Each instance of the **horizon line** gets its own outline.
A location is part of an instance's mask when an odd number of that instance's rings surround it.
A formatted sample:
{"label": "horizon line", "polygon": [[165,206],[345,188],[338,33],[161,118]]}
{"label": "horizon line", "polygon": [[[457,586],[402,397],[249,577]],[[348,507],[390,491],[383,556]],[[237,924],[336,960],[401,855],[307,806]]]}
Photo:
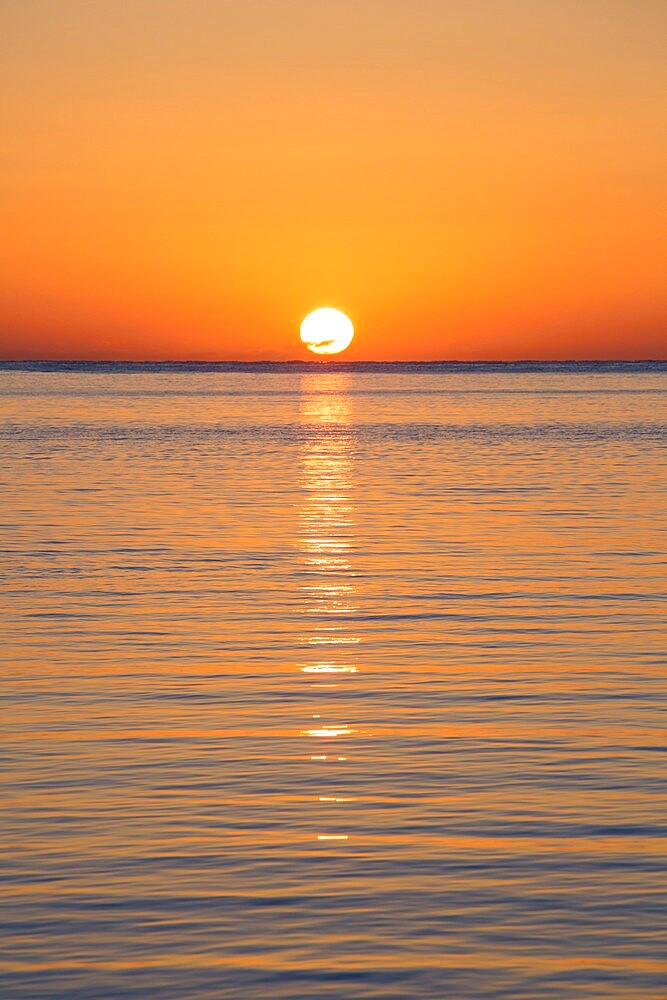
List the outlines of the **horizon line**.
{"label": "horizon line", "polygon": [[403,364],[420,365],[496,365],[531,364],[667,364],[667,358],[586,358],[580,359],[572,358],[552,359],[530,358],[506,359],[398,359],[390,360],[368,359],[289,359],[203,359],[145,358],[139,359],[119,358],[0,358],[0,366],[7,364],[112,364],[145,365],[150,364],[195,365],[203,364],[218,365],[230,364],[247,365],[284,365],[335,366],[343,364],[399,365]]}

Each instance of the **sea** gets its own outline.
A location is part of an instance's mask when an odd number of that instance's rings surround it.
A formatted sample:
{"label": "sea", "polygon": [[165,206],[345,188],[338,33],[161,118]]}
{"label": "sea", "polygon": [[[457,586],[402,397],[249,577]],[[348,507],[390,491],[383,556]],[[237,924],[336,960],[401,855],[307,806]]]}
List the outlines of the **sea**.
{"label": "sea", "polygon": [[5,1000],[225,1000],[656,1000],[667,997],[665,519],[667,363],[369,364],[316,363],[252,364],[3,363],[0,367],[1,792],[0,995]]}

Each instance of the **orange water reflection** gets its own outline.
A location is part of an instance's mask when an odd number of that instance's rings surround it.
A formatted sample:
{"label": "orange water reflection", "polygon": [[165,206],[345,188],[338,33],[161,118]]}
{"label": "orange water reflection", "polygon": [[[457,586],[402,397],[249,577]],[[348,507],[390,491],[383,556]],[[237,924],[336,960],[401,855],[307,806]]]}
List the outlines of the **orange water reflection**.
{"label": "orange water reflection", "polygon": [[[318,723],[301,730],[301,736],[317,743],[308,758],[320,766],[347,762],[347,757],[323,752],[334,739],[337,743],[355,735],[357,731],[343,718],[335,694],[325,696],[324,691],[336,691],[353,680],[358,671],[358,664],[349,660],[360,639],[343,619],[356,611],[357,584],[352,562],[355,544],[354,469],[352,415],[349,375],[327,372],[305,375],[302,381],[301,421],[304,432],[302,463],[303,500],[299,513],[299,545],[304,571],[302,611],[306,620],[301,642],[306,649],[328,646],[326,659],[308,659],[296,665],[316,697],[326,697],[326,703],[318,702],[310,718]],[[315,834],[318,842],[347,842],[350,835],[343,831],[344,817],[340,807],[355,800],[342,787],[333,791],[327,784],[327,794],[316,795],[316,800],[328,810],[326,831]]]}

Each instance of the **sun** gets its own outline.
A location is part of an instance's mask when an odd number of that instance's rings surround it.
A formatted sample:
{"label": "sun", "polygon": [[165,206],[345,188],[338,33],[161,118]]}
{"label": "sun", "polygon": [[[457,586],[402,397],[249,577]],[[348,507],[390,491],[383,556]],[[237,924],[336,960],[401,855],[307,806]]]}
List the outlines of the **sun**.
{"label": "sun", "polygon": [[340,353],[350,345],[354,335],[354,328],[352,323],[346,315],[337,309],[324,307],[311,312],[303,321],[300,330],[300,336],[302,341],[309,350],[317,354],[328,355]]}

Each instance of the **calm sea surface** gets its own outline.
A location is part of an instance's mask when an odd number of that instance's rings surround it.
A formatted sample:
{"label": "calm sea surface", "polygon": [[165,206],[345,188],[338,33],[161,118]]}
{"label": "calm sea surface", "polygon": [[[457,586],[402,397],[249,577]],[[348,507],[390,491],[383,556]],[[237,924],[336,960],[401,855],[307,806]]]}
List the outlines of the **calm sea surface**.
{"label": "calm sea surface", "polygon": [[137,366],[4,366],[0,372],[2,651],[2,873],[0,994],[5,998],[373,1000],[652,1000],[667,997],[665,747],[665,440],[666,366]]}

